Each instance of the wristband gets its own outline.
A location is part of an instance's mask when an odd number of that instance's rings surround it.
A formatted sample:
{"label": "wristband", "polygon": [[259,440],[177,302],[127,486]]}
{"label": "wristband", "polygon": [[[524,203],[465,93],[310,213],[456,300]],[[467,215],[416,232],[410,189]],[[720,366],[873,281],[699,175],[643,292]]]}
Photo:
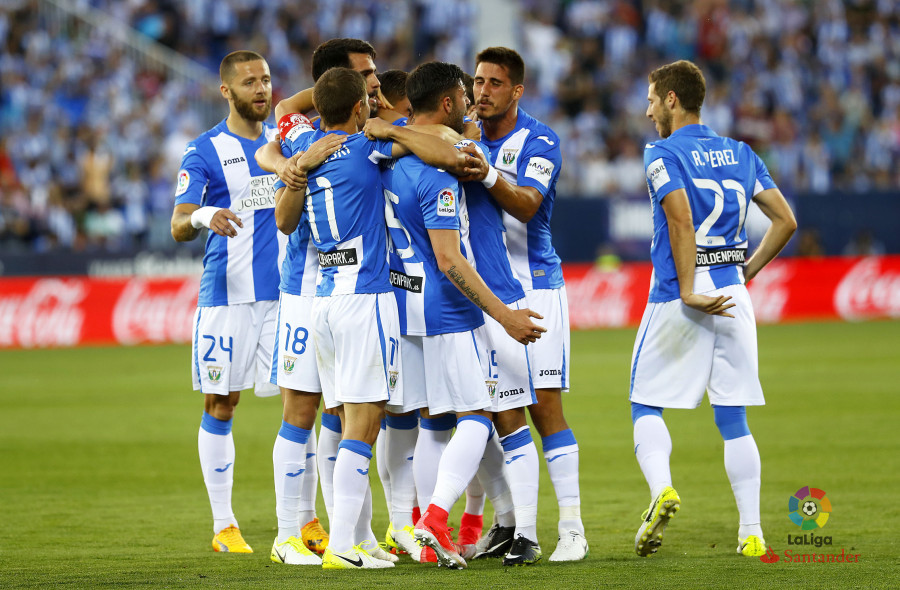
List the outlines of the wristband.
{"label": "wristband", "polygon": [[215,213],[222,208],[210,206],[204,206],[194,211],[191,215],[191,224],[194,228],[199,229],[202,227],[210,228],[211,220]]}
{"label": "wristband", "polygon": [[481,181],[484,186],[489,189],[493,187],[497,180],[499,175],[496,167],[490,166],[487,174],[485,178]]}

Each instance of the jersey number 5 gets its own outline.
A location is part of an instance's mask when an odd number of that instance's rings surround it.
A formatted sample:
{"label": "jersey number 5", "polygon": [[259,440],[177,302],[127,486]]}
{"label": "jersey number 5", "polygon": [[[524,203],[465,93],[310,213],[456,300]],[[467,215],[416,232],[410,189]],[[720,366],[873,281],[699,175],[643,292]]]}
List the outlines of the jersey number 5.
{"label": "jersey number 5", "polygon": [[700,189],[713,191],[715,198],[713,209],[702,223],[695,233],[697,246],[705,247],[712,246],[723,246],[727,245],[725,236],[719,235],[709,235],[710,231],[719,219],[724,209],[725,189],[733,190],[737,195],[739,211],[739,217],[736,230],[732,239],[735,243],[739,240],[746,216],[747,202],[744,188],[737,181],[730,179],[723,180],[721,184],[714,180],[708,179],[693,179],[694,185]]}

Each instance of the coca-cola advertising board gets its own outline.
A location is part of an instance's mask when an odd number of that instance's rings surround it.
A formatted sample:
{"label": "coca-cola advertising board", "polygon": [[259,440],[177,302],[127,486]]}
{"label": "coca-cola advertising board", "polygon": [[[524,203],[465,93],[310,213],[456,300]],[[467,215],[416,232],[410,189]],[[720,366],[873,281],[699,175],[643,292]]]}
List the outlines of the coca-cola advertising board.
{"label": "coca-cola advertising board", "polygon": [[[199,289],[198,278],[155,278],[135,277],[115,279],[72,278],[0,278],[0,348],[31,348],[88,345],[190,342],[193,316]],[[853,321],[884,318],[900,318],[900,256],[859,258],[785,258],[776,260],[748,285],[758,321],[762,323],[827,320]],[[565,264],[564,268],[572,328],[579,329],[637,326],[646,304],[652,267],[649,263],[630,263],[611,270],[603,270],[590,264]]]}
{"label": "coca-cola advertising board", "polygon": [[[829,320],[843,320],[852,321],[887,318],[900,318],[900,256],[879,257],[785,258],[775,260],[747,285],[759,323]],[[564,266],[572,328],[577,329],[634,326],[640,323],[649,291],[652,268],[650,263],[623,264],[615,270],[602,270],[590,264],[570,264]]]}

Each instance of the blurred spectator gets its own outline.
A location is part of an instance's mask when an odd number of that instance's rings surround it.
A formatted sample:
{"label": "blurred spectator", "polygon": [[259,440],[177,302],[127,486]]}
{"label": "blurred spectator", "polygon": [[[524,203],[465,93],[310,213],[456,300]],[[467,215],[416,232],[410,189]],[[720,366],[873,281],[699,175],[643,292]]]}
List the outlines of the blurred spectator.
{"label": "blurred spectator", "polygon": [[876,240],[871,231],[867,229],[863,229],[856,233],[851,241],[844,247],[843,254],[846,256],[879,256],[884,255],[885,251],[883,244]]}
{"label": "blurred spectator", "polygon": [[824,256],[824,251],[818,231],[813,228],[809,228],[800,230],[797,241],[797,247],[795,253],[796,256],[818,258]]}
{"label": "blurred spectator", "polygon": [[[779,185],[795,194],[897,190],[900,185],[900,16],[895,2],[881,0],[801,2],[797,0],[698,0],[694,2],[653,0],[520,0],[519,46],[527,65],[524,108],[553,127],[560,136],[565,161],[558,186],[560,198],[577,196],[608,198],[644,192],[641,146],[657,137],[645,118],[647,74],[653,67],[679,59],[694,59],[707,75],[708,91],[702,117],[718,133],[743,138],[764,158]],[[160,67],[78,19],[60,23],[57,10],[36,0],[4,0],[0,6],[0,177],[0,239],[5,247],[20,250],[74,249],[118,244],[158,249],[175,247],[168,233],[174,181],[185,143],[224,115],[224,101],[204,81]],[[328,38],[347,35],[373,41],[380,69],[409,70],[427,59],[452,60],[471,73],[475,54],[493,40],[475,38],[478,4],[475,0],[267,0],[129,0],[82,0],[68,5],[102,11],[116,22],[203,65],[214,78],[222,55],[245,46],[264,53],[272,68],[275,99],[312,85],[308,62],[314,48]]]}

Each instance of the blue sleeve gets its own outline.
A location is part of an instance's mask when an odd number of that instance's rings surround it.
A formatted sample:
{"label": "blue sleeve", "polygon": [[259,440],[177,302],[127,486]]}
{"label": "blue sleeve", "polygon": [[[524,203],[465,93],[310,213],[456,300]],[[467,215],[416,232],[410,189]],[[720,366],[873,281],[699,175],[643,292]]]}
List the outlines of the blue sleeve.
{"label": "blue sleeve", "polygon": [[648,144],[645,149],[644,156],[644,164],[646,177],[651,193],[656,201],[661,203],[666,195],[680,188],[685,188],[685,185],[681,168],[676,158],[667,151],[658,145]]}
{"label": "blue sleeve", "polygon": [[[535,136],[529,136],[523,149],[522,155],[518,158],[517,171],[517,186],[527,186],[535,188],[545,197],[559,176],[562,160],[558,137],[554,135],[539,134]],[[541,133],[536,130],[532,133]]]}
{"label": "blue sleeve", "polygon": [[426,229],[448,229],[459,230],[460,226],[459,217],[459,184],[457,179],[448,173],[428,167],[419,178],[417,186],[417,195],[423,216]]}
{"label": "blue sleeve", "polygon": [[394,141],[378,139],[369,141],[369,158],[373,163],[378,164],[379,161],[392,159],[392,153]]}
{"label": "blue sleeve", "polygon": [[180,169],[178,173],[175,195],[175,205],[186,203],[202,206],[205,191],[210,179],[209,171],[205,161],[201,156],[195,142],[190,142],[183,155]]}

